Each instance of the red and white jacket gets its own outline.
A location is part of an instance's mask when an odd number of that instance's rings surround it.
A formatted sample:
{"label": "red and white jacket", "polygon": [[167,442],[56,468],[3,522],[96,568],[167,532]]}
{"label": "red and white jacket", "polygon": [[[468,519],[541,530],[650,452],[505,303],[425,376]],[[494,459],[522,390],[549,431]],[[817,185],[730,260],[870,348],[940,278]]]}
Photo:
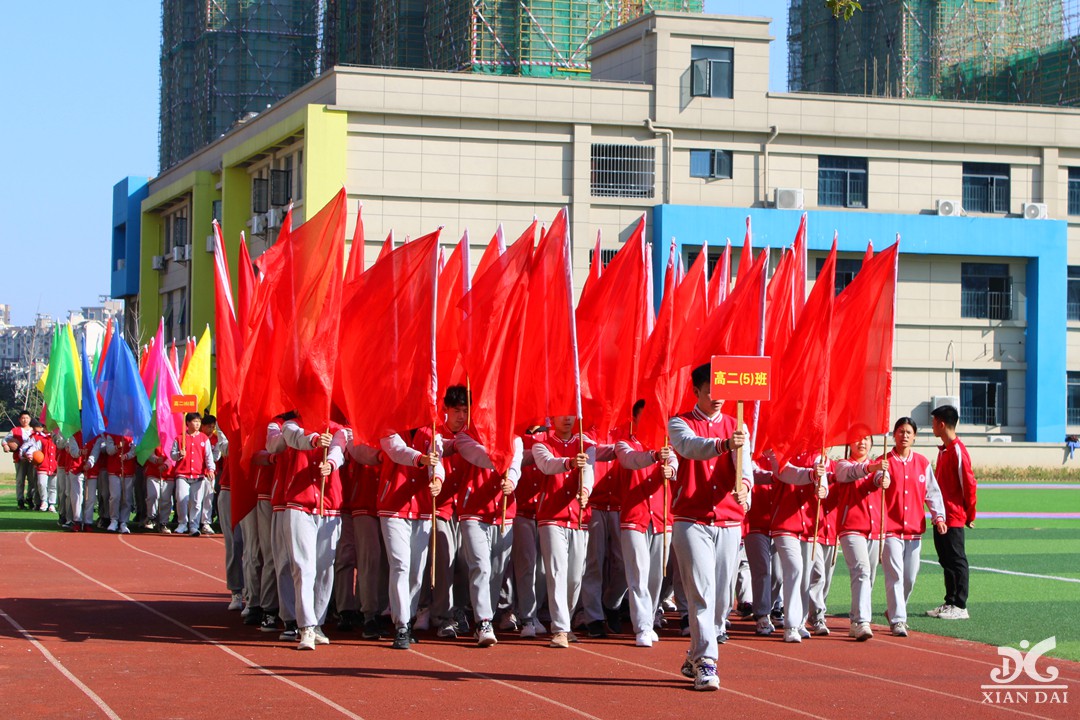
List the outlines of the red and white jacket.
{"label": "red and white jacket", "polygon": [[35,450],[42,452],[44,458],[42,463],[37,466],[36,472],[40,474],[53,475],[56,473],[58,465],[57,454],[57,448],[53,440],[51,433],[39,432],[32,435],[35,445]]}
{"label": "red and white jacket", "polygon": [[[617,459],[620,491],[620,526],[622,530],[645,532],[650,529],[655,533],[670,531],[672,518],[671,507],[672,484],[675,479],[669,480],[666,492],[663,468],[657,452],[646,449],[634,434],[628,433],[615,443],[614,448]],[[677,471],[678,459],[674,454],[670,461],[672,468]]]}
{"label": "red and white jacket", "polygon": [[106,454],[105,469],[108,474],[119,477],[127,477],[134,476],[137,463],[135,459],[135,449],[131,437],[108,433],[104,437],[104,449]]}
{"label": "red and white jacket", "polygon": [[6,434],[3,440],[4,446],[4,450],[8,450],[7,443],[14,439],[17,442],[19,447],[12,451],[10,451],[13,457],[13,462],[17,464],[21,461],[20,454],[21,449],[24,443],[32,437],[34,431],[29,427],[15,426]]}
{"label": "red and white jacket", "polygon": [[[143,467],[144,471],[144,477],[147,479],[158,479],[168,481],[175,481],[175,477],[172,472],[172,465],[170,460],[166,457],[160,448],[155,448],[151,457],[149,457]],[[160,460],[160,462],[155,462],[155,460]]]}
{"label": "red and white jacket", "polygon": [[522,436],[523,452],[521,468],[521,476],[515,490],[516,517],[534,520],[545,480],[544,474],[537,468],[532,450],[536,443],[546,440],[546,432]]}
{"label": "red and white jacket", "polygon": [[[458,502],[458,514],[461,521],[471,520],[492,525],[501,525],[503,519],[502,506],[504,494],[502,490],[502,477],[496,472],[485,447],[463,430],[455,436],[455,450],[464,463],[462,480],[457,492]],[[520,438],[515,438],[511,463],[506,473],[506,478],[516,488],[520,480],[523,444]],[[512,492],[506,496],[506,525],[512,524],[516,511],[515,496]]]}
{"label": "red and white jacket", "polygon": [[275,422],[268,424],[265,448],[272,470],[270,481],[270,501],[274,512],[284,511],[286,504],[286,494],[289,478],[288,474],[291,464],[291,456],[295,451],[287,446],[282,431],[282,426]]}
{"label": "red and white jacket", "polygon": [[209,438],[212,454],[217,470],[216,477],[220,490],[231,490],[231,479],[229,475],[227,458],[229,453],[229,443],[227,438],[220,428],[216,428],[214,433]]}
{"label": "red and white jacket", "polygon": [[[174,441],[171,456],[175,463],[174,474],[175,478],[194,479],[202,478],[216,469],[209,440],[202,432],[191,434],[185,432]],[[183,448],[183,456],[180,455]]]}
{"label": "red and white jacket", "polygon": [[629,432],[629,424],[612,430],[609,434],[607,443],[597,444],[595,454],[596,458],[594,470],[594,486],[589,499],[589,505],[591,509],[596,511],[619,512],[620,508],[620,483],[622,476],[620,465],[616,460],[616,456],[614,443],[619,439],[627,436]]}
{"label": "red and white jacket", "polygon": [[433,449],[441,455],[441,439],[437,434],[433,442],[431,428],[423,427],[415,431],[411,443],[407,445],[400,435],[396,434],[381,439],[380,446],[384,457],[379,482],[380,489],[376,507],[379,518],[400,518],[412,520],[430,520],[436,506],[429,488],[432,476],[445,482],[445,469],[441,461],[430,468],[419,465],[419,458]]}
{"label": "red and white jacket", "polygon": [[380,470],[382,463],[382,457],[379,449],[363,444],[355,445],[350,438],[346,450],[347,462],[341,470],[343,493],[342,515],[347,513],[352,517],[377,517],[377,504]]}
{"label": "red and white jacket", "polygon": [[442,425],[438,429],[441,445],[440,455],[445,475],[440,493],[436,499],[436,516],[443,520],[451,520],[459,514],[459,491],[465,480],[468,464],[456,450],[454,433],[446,426]]}
{"label": "red and white jacket", "polygon": [[886,513],[886,536],[908,540],[913,540],[921,537],[926,528],[924,505],[930,510],[933,521],[944,520],[944,509],[939,488],[929,461],[918,453],[910,452],[907,458],[901,458],[893,449],[887,456],[891,484],[885,493]]}
{"label": "red and white jacket", "polygon": [[750,509],[745,516],[743,526],[743,536],[750,534],[756,534],[769,535],[775,501],[781,489],[781,483],[775,479],[775,474],[772,469],[765,470],[755,464],[754,475],[754,485],[750,494]]}
{"label": "red and white jacket", "polygon": [[935,475],[940,489],[945,510],[945,519],[948,527],[962,527],[976,520],[976,503],[977,485],[973,473],[971,461],[966,447],[958,436],[952,442],[939,446]]}
{"label": "red and white jacket", "polygon": [[858,462],[847,459],[839,460],[836,467],[836,484],[830,491],[830,497],[835,496],[837,505],[837,533],[839,537],[856,535],[869,539],[880,539],[882,533],[881,524],[881,510],[882,494],[880,473],[869,474],[867,469],[870,463],[866,461]]}
{"label": "red and white jacket", "polygon": [[[671,444],[680,457],[680,461],[672,510],[675,520],[712,526],[733,527],[741,526],[745,514],[734,493],[736,485],[734,452],[721,452],[720,443],[732,436],[736,429],[736,419],[719,412],[713,417],[707,416],[696,406],[692,411],[670,419],[668,425]],[[742,449],[743,474],[742,481],[751,491],[753,486],[753,468],[749,442]]]}
{"label": "red and white jacket", "polygon": [[76,475],[83,474],[86,455],[89,449],[83,443],[81,431],[77,431],[72,437],[66,439],[65,444],[65,451],[63,468],[70,475]]}
{"label": "red and white jacket", "polygon": [[586,467],[580,473],[580,486],[590,495],[593,487],[596,444],[591,438],[574,433],[569,439],[563,440],[549,432],[544,439],[534,444],[532,449],[535,464],[538,470],[544,474],[542,489],[537,509],[536,520],[539,526],[553,525],[575,529],[586,529],[591,515],[591,503],[582,510],[578,500],[579,486],[579,473],[577,469],[569,470],[570,462],[580,451],[583,443],[588,460]]}
{"label": "red and white jacket", "polygon": [[[826,542],[828,535],[828,519],[826,515],[826,498],[821,501],[821,520],[817,523],[818,504],[816,486],[816,475],[812,466],[818,460],[818,453],[797,457],[794,464],[789,464],[776,475],[780,485],[775,498],[770,526],[771,537],[786,536],[796,537],[803,542],[811,542],[814,537],[814,525],[818,524],[817,541],[823,544],[836,544]],[[835,464],[829,459],[826,463],[827,472],[825,482],[827,490]]]}
{"label": "red and white jacket", "polygon": [[[288,420],[282,428],[282,435],[287,446],[293,451],[286,456],[286,481],[284,491],[285,509],[298,510],[309,514],[334,517],[339,515],[342,501],[342,489],[339,471],[344,462],[344,450],[347,440],[343,428],[331,422],[329,430],[333,435],[330,447],[325,449],[316,446],[319,433],[306,431],[297,420]],[[329,476],[323,477],[318,469],[324,458],[332,468]]]}

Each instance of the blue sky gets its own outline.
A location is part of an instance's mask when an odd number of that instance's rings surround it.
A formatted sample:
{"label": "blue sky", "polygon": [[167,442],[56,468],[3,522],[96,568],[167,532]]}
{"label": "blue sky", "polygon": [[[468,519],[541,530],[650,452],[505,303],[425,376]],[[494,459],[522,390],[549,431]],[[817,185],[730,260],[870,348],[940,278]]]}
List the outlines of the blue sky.
{"label": "blue sky", "polygon": [[[0,231],[0,303],[11,304],[14,324],[29,324],[37,311],[64,319],[70,309],[96,304],[100,295],[109,293],[112,186],[127,175],[152,177],[157,171],[158,100],[160,36],[160,3],[155,0],[112,0],[108,3],[60,0],[47,6],[15,2],[5,7],[5,39],[0,45],[0,93],[5,100],[0,117],[0,136],[4,137],[8,159],[0,173],[0,194],[8,203]],[[706,12],[774,16],[772,28],[771,89],[786,89],[786,3],[779,0],[740,1],[706,0]]]}

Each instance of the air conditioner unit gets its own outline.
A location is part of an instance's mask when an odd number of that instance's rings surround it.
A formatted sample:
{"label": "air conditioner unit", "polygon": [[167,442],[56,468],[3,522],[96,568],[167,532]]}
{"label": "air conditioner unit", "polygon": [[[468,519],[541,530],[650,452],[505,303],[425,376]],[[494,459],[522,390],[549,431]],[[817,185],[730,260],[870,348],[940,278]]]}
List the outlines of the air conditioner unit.
{"label": "air conditioner unit", "polygon": [[184,258],[184,246],[178,246],[173,246],[171,253],[171,259],[176,262],[181,262]]}
{"label": "air conditioner unit", "polygon": [[958,396],[933,396],[931,399],[931,410],[933,410],[946,405],[951,405],[959,411],[960,407],[960,400]]}
{"label": "air conditioner unit", "polygon": [[152,260],[151,264],[153,270],[164,270],[165,260],[164,256],[156,255],[152,256]]}
{"label": "air conditioner unit", "polygon": [[987,441],[991,443],[1012,443],[1012,436],[1008,435],[987,435]]}
{"label": "air conditioner unit", "polygon": [[1048,219],[1047,205],[1044,203],[1023,203],[1022,208],[1022,215],[1024,219],[1034,220],[1035,219]]}
{"label": "air conditioner unit", "polygon": [[936,204],[936,208],[938,216],[951,217],[960,216],[963,211],[960,201],[952,199],[937,199]]}
{"label": "air conditioner unit", "polygon": [[277,207],[271,207],[266,214],[266,220],[268,228],[277,228],[281,226],[284,213],[282,209]]}
{"label": "air conditioner unit", "polygon": [[774,204],[777,209],[783,209],[800,210],[804,208],[804,192],[802,188],[774,188]]}
{"label": "air conditioner unit", "polygon": [[262,215],[253,215],[250,222],[251,231],[253,235],[260,235],[265,233],[266,227],[266,218]]}
{"label": "air conditioner unit", "polygon": [[183,254],[182,259],[185,261],[190,261],[192,258],[192,244],[187,244],[183,246]]}

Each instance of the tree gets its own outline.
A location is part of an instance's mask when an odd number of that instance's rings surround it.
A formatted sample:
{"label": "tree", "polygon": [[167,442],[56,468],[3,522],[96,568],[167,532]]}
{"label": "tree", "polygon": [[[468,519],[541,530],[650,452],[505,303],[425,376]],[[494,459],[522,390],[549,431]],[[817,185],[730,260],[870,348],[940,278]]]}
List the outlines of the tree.
{"label": "tree", "polygon": [[835,18],[842,18],[849,21],[857,10],[862,10],[861,3],[854,0],[825,0],[826,7],[832,11]]}

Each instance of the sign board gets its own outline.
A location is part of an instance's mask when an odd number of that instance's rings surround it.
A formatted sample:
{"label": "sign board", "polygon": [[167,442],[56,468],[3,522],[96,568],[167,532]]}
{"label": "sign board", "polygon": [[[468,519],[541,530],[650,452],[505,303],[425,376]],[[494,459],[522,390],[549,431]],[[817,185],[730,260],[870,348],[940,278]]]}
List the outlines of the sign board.
{"label": "sign board", "polygon": [[171,398],[171,411],[181,413],[198,412],[198,399],[196,395],[173,395]]}
{"label": "sign board", "polygon": [[747,401],[769,401],[772,379],[771,357],[763,356],[712,356],[711,361],[711,398],[718,400]]}

